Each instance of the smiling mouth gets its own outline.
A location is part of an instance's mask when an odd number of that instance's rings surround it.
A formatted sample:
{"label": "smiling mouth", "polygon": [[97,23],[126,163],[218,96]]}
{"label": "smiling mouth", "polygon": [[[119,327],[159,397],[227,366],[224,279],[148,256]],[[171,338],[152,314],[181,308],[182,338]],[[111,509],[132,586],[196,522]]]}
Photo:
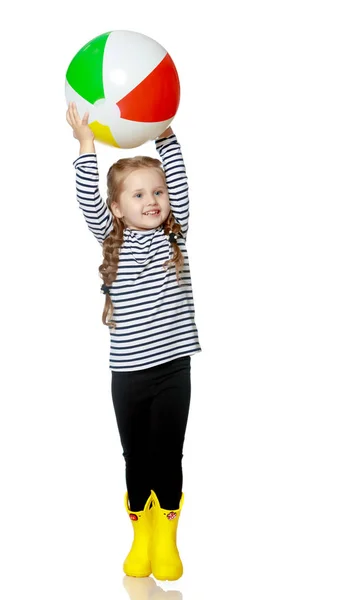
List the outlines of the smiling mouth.
{"label": "smiling mouth", "polygon": [[154,216],[159,215],[160,213],[160,211],[158,210],[151,210],[153,211],[149,211],[143,214],[147,216],[149,216],[147,215]]}

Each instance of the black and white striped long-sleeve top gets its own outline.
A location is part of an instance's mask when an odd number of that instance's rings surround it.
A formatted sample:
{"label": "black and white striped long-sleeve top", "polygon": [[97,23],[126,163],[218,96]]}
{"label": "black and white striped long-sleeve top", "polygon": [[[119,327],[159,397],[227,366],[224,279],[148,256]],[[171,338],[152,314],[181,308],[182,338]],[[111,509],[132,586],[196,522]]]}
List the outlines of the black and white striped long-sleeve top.
{"label": "black and white striped long-sleeve top", "polygon": [[[164,234],[163,226],[145,231],[140,231],[127,228],[124,231],[124,240],[120,250],[117,278],[110,288],[110,294],[114,307],[115,329],[110,328],[110,353],[109,366],[112,371],[134,371],[152,367],[180,357],[194,354],[201,351],[195,319],[195,313],[189,264],[186,243],[189,213],[188,183],[180,146],[175,135],[155,141],[164,168],[172,211],[177,222],[181,225],[183,237],[177,238],[184,258],[184,265],[181,275],[181,285],[177,283],[175,267],[164,270],[163,265],[167,259],[171,258],[173,250],[170,242]],[[77,200],[90,230],[101,244],[113,228],[113,216],[106,203],[102,200],[99,190],[99,178],[96,154],[84,154],[75,159]]]}

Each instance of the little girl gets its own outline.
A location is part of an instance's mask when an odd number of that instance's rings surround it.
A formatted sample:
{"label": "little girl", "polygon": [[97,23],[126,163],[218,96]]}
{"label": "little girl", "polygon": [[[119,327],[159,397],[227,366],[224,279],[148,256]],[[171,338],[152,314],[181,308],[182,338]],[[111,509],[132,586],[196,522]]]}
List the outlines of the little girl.
{"label": "little girl", "polygon": [[194,318],[194,305],[186,243],[189,213],[188,184],[180,146],[170,127],[154,142],[162,160],[140,156],[118,160],[109,170],[107,176],[108,198],[104,204],[99,191],[99,178],[93,133],[88,125],[88,112],[81,120],[74,103],[70,103],[67,112],[67,120],[80,144],[80,156],[75,160],[77,200],[90,230],[102,246],[103,261],[98,270],[104,282],[100,290],[106,295],[102,321],[110,329],[110,361],[112,398],[125,461],[127,492],[123,498],[135,532],[132,547],[122,567],[128,576],[147,577],[152,573],[158,580],[176,580],[182,576],[183,567],[176,544],[177,526],[184,500],[182,467],[183,447],[190,403],[190,357],[201,350]]}

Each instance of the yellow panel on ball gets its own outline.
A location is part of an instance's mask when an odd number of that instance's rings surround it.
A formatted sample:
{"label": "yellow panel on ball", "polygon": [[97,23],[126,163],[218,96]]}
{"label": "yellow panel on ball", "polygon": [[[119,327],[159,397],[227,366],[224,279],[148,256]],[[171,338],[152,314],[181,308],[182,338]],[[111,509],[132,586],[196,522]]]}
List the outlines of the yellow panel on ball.
{"label": "yellow panel on ball", "polygon": [[93,121],[89,126],[95,135],[95,139],[104,143],[120,148],[113,136],[109,127],[110,126],[103,125],[97,121]]}

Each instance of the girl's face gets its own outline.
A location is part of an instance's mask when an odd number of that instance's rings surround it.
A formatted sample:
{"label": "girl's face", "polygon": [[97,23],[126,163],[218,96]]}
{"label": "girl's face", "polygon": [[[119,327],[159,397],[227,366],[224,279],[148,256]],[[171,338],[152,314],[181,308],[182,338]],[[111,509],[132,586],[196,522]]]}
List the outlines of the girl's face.
{"label": "girl's face", "polygon": [[114,215],[119,218],[123,219],[126,226],[132,229],[141,230],[153,229],[159,227],[168,217],[170,210],[170,205],[167,187],[164,182],[164,178],[154,167],[136,169],[126,176],[118,202],[112,204],[111,208]]}

